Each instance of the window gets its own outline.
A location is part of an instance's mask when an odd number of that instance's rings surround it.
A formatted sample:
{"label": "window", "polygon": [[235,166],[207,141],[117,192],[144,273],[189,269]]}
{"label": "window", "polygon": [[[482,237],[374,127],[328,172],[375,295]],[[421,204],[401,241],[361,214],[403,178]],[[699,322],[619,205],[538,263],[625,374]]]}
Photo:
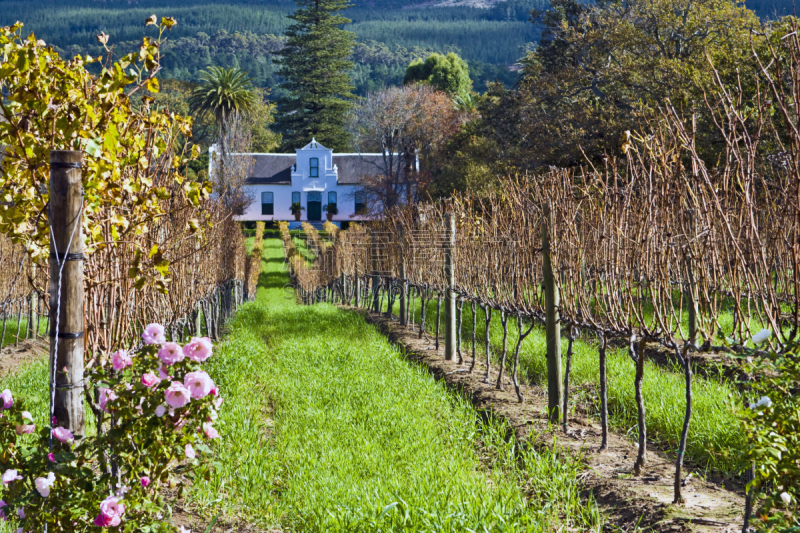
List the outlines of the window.
{"label": "window", "polygon": [[315,178],[315,177],[319,177],[319,159],[317,158],[310,158],[310,177]]}
{"label": "window", "polygon": [[363,214],[366,212],[365,197],[364,192],[355,192],[355,214]]}
{"label": "window", "polygon": [[299,204],[301,200],[301,193],[299,192],[292,192],[292,203],[295,204]]}
{"label": "window", "polygon": [[333,191],[332,191],[328,193],[328,205],[336,206],[337,202],[337,193]]}
{"label": "window", "polygon": [[262,192],[261,195],[262,211],[262,215],[274,215],[274,205],[273,201],[274,197],[272,192]]}

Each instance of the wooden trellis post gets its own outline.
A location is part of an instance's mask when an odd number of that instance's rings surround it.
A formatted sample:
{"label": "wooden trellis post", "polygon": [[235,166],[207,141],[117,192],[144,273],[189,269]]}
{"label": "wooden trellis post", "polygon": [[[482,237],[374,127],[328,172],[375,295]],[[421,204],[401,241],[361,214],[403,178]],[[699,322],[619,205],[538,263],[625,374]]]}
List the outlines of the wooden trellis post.
{"label": "wooden trellis post", "polygon": [[550,230],[554,224],[550,205],[543,205],[544,215],[541,228],[542,234],[543,270],[545,293],[546,341],[547,351],[548,387],[548,411],[550,420],[557,423],[561,418],[560,410],[563,399],[563,384],[561,362],[561,347],[560,328],[558,308],[560,304],[559,292],[552,266],[550,244]]}
{"label": "wooden trellis post", "polygon": [[399,305],[400,323],[403,327],[407,325],[407,289],[405,263],[404,230],[403,224],[398,224],[398,233],[399,241],[398,245],[399,251],[399,256],[398,275],[399,273],[401,287],[400,288]]}
{"label": "wooden trellis post", "polygon": [[452,213],[448,213],[445,218],[446,228],[446,239],[444,245],[445,271],[446,282],[445,305],[445,318],[446,322],[445,333],[445,360],[454,360],[456,351],[456,301],[454,289],[455,285],[454,255],[455,247],[455,218]]}
{"label": "wooden trellis post", "polygon": [[50,186],[49,219],[52,230],[50,244],[50,379],[55,379],[52,409],[57,425],[68,429],[77,436],[85,433],[85,417],[83,391],[84,367],[84,311],[82,207],[82,151],[50,151]]}
{"label": "wooden trellis post", "polygon": [[376,313],[380,311],[380,297],[379,290],[380,278],[378,270],[378,238],[376,230],[372,230],[371,251],[372,277],[372,289],[373,295],[372,310]]}

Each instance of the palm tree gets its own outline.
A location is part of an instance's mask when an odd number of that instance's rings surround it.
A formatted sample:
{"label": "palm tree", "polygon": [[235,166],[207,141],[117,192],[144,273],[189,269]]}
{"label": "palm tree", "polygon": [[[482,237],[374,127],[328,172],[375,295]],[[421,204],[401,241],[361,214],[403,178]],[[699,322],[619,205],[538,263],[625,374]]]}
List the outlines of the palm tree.
{"label": "palm tree", "polygon": [[199,76],[202,83],[192,92],[189,102],[191,112],[199,115],[212,114],[217,124],[220,139],[224,138],[225,129],[229,118],[234,114],[246,114],[256,106],[256,98],[253,85],[246,72],[237,67],[227,68],[212,66],[201,72]]}
{"label": "palm tree", "polygon": [[255,108],[258,102],[252,83],[246,72],[237,67],[229,68],[212,66],[198,75],[202,83],[194,89],[189,99],[190,111],[200,116],[210,114],[214,116],[217,128],[219,150],[218,171],[215,177],[209,176],[215,183],[215,188],[223,200],[234,213],[241,214],[246,203],[243,187],[246,172],[237,167],[236,160],[228,161],[229,148],[237,151],[237,142],[230,142],[229,134],[236,135],[241,127],[239,119]]}

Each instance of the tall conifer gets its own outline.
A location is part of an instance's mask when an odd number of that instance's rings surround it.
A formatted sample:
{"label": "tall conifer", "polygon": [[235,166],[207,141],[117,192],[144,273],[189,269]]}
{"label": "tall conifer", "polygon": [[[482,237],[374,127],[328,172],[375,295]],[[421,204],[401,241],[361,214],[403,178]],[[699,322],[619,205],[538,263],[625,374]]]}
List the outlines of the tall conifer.
{"label": "tall conifer", "polygon": [[347,111],[351,108],[354,86],[349,73],[354,68],[350,58],[355,40],[354,34],[340,28],[351,21],[337,13],[349,7],[348,0],[295,0],[299,8],[289,17],[295,21],[286,31],[287,41],[278,61],[280,67],[279,74],[284,80],[280,86],[290,94],[279,101],[278,127],[283,135],[285,149],[289,150],[304,146],[314,137],[322,144],[337,151],[347,150],[349,138],[344,126]]}

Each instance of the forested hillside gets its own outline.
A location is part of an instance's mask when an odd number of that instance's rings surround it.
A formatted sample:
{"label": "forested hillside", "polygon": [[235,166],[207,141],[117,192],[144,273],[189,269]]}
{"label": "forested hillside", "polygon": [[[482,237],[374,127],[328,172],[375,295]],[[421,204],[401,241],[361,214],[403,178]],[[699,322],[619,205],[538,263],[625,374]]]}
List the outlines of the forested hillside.
{"label": "forested hillside", "polygon": [[[195,82],[197,71],[210,65],[239,66],[249,71],[256,85],[275,89],[276,83],[271,55],[282,46],[282,35],[289,21],[286,16],[294,9],[294,3],[282,0],[270,2],[238,1],[221,4],[184,0],[128,2],[114,2],[33,0],[29,2],[0,2],[0,24],[5,25],[20,20],[40,38],[68,55],[85,54],[99,55],[102,49],[94,37],[102,31],[109,34],[117,50],[131,50],[138,45],[143,22],[151,13],[175,17],[179,24],[169,32],[169,41],[165,48],[164,77]],[[356,65],[354,73],[358,94],[400,82],[409,62],[433,52],[457,52],[469,62],[475,89],[484,91],[487,82],[497,79],[508,85],[516,78],[509,68],[539,36],[539,29],[528,21],[530,9],[547,7],[547,0],[511,0],[487,9],[464,7],[415,7],[407,0],[377,0],[366,3],[358,2],[344,14],[354,22],[346,28],[356,33],[359,43],[354,58]]]}

